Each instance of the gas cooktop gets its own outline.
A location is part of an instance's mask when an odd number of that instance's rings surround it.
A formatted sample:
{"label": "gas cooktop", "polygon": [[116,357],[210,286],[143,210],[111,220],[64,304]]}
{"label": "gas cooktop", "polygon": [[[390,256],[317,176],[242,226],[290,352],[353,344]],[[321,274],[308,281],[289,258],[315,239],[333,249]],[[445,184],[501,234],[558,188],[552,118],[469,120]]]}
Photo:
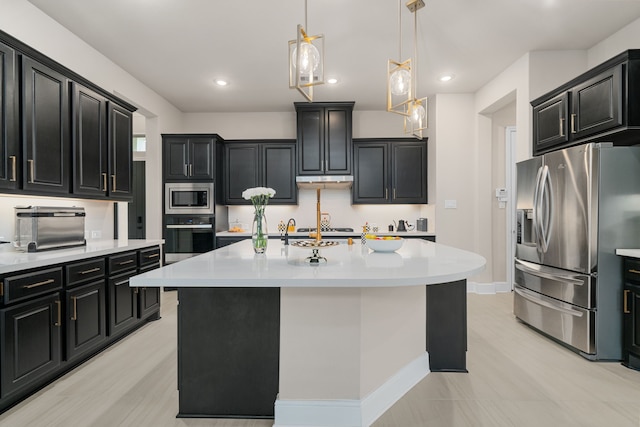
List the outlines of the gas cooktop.
{"label": "gas cooktop", "polygon": [[[340,227],[332,228],[334,227],[328,228],[322,228],[321,226],[321,232],[351,232],[355,231],[351,228],[338,228]],[[315,232],[317,228],[315,227],[313,228],[299,228],[295,231],[302,232]]]}

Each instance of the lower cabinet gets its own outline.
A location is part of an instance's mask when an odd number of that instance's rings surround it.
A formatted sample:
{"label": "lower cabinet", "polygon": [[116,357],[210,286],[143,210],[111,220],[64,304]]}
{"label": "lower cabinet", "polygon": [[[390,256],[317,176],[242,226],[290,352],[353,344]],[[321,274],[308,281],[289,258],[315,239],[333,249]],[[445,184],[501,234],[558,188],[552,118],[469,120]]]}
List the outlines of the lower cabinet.
{"label": "lower cabinet", "polygon": [[1,390],[0,397],[3,399],[29,386],[37,387],[44,378],[53,374],[61,364],[61,329],[62,319],[60,294],[58,292],[30,301],[18,304],[10,308],[0,310],[0,320],[2,324],[2,350],[0,354],[1,378]]}
{"label": "lower cabinet", "polygon": [[105,279],[66,291],[66,302],[67,318],[66,331],[67,335],[66,350],[66,357],[68,361],[74,360],[85,353],[96,348],[106,340],[106,314]]}
{"label": "lower cabinet", "polygon": [[624,288],[624,316],[623,320],[624,362],[625,365],[634,369],[640,370],[640,286],[636,285],[626,284]]}
{"label": "lower cabinet", "polygon": [[130,288],[129,278],[139,273],[159,267],[160,248],[156,246],[107,256],[90,258],[68,263],[15,272],[0,278],[0,413],[101,350],[148,320],[159,318],[160,302],[159,288]]}

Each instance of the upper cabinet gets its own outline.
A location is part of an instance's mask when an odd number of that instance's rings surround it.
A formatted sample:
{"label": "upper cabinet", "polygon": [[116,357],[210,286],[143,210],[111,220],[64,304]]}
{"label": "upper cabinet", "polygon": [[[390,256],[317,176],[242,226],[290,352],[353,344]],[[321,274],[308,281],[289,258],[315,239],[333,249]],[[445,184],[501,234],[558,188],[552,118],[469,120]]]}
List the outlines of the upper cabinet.
{"label": "upper cabinet", "polygon": [[70,149],[69,84],[68,77],[28,57],[22,56],[22,95],[21,100],[23,121],[22,126],[23,156],[22,162],[23,180],[23,189],[33,192],[68,194],[70,189]]}
{"label": "upper cabinet", "polygon": [[242,192],[248,188],[262,186],[272,188],[277,192],[270,200],[269,204],[297,204],[297,189],[295,181],[296,147],[295,141],[289,140],[252,140],[250,141],[226,141],[224,148],[223,176],[224,186],[224,203],[228,205],[245,204],[251,203],[242,197]]}
{"label": "upper cabinet", "polygon": [[16,112],[18,95],[13,91],[16,84],[16,55],[14,50],[0,41],[0,188],[7,189],[16,189],[18,181],[18,166],[17,162],[18,150],[18,137],[16,124],[17,118]]}
{"label": "upper cabinet", "polygon": [[164,157],[164,163],[163,172],[165,181],[185,181],[198,180],[211,181],[215,180],[215,176],[216,170],[215,165],[216,141],[221,140],[217,135],[163,135]]}
{"label": "upper cabinet", "polygon": [[131,200],[132,138],[132,114],[134,107],[0,30],[0,191],[10,193],[106,199]]}
{"label": "upper cabinet", "polygon": [[348,175],[352,173],[352,115],[354,102],[316,103],[301,103],[296,102],[295,106],[297,114],[297,125],[298,175]]}
{"label": "upper cabinet", "polygon": [[427,204],[427,150],[426,141],[422,140],[400,138],[402,139],[359,139],[354,141],[354,181],[352,189],[352,199],[354,204]]}
{"label": "upper cabinet", "polygon": [[640,50],[628,50],[572,80],[564,85],[532,101],[533,111],[533,155],[538,155],[554,150],[589,141],[612,142],[617,145],[635,145],[640,127],[640,108],[637,104],[640,94]]}

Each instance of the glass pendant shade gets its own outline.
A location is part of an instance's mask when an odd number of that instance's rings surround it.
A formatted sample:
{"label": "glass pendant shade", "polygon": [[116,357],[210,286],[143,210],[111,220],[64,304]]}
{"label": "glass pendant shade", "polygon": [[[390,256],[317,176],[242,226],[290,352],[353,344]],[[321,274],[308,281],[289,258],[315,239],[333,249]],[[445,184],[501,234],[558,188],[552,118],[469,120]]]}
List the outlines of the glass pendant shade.
{"label": "glass pendant shade", "polygon": [[311,103],[313,99],[313,86],[317,85],[324,84],[324,36],[320,35],[308,36],[301,25],[298,25],[296,40],[289,40],[289,88],[296,89]]}
{"label": "glass pendant shade", "polygon": [[409,71],[405,69],[398,69],[393,72],[389,78],[389,86],[392,94],[398,96],[405,95],[409,92],[411,81],[411,75]]}
{"label": "glass pendant shade", "polygon": [[419,99],[412,99],[408,106],[408,113],[405,119],[405,133],[411,134],[420,139],[423,139],[423,130],[427,129],[427,97]]}

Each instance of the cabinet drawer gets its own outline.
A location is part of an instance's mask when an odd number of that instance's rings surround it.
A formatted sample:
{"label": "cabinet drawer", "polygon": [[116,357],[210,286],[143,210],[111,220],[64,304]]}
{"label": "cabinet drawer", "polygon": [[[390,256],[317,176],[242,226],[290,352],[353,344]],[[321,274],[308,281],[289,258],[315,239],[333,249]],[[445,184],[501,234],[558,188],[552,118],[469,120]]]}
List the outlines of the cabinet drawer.
{"label": "cabinet drawer", "polygon": [[88,261],[70,264],[66,266],[67,287],[68,285],[70,287],[87,281],[104,277],[106,273],[106,266],[104,258],[99,258]]}
{"label": "cabinet drawer", "polygon": [[63,284],[61,267],[57,267],[37,272],[7,277],[3,281],[3,289],[4,303],[7,304],[24,299],[44,294],[61,289]]}
{"label": "cabinet drawer", "polygon": [[127,252],[122,254],[111,256],[108,259],[109,270],[109,274],[112,275],[129,270],[137,268],[137,252]]}
{"label": "cabinet drawer", "polygon": [[624,275],[625,281],[633,283],[640,284],[640,259],[635,259],[625,258],[624,263]]}
{"label": "cabinet drawer", "polygon": [[139,266],[145,266],[153,264],[158,264],[160,260],[160,247],[154,247],[150,248],[143,249],[139,251]]}

